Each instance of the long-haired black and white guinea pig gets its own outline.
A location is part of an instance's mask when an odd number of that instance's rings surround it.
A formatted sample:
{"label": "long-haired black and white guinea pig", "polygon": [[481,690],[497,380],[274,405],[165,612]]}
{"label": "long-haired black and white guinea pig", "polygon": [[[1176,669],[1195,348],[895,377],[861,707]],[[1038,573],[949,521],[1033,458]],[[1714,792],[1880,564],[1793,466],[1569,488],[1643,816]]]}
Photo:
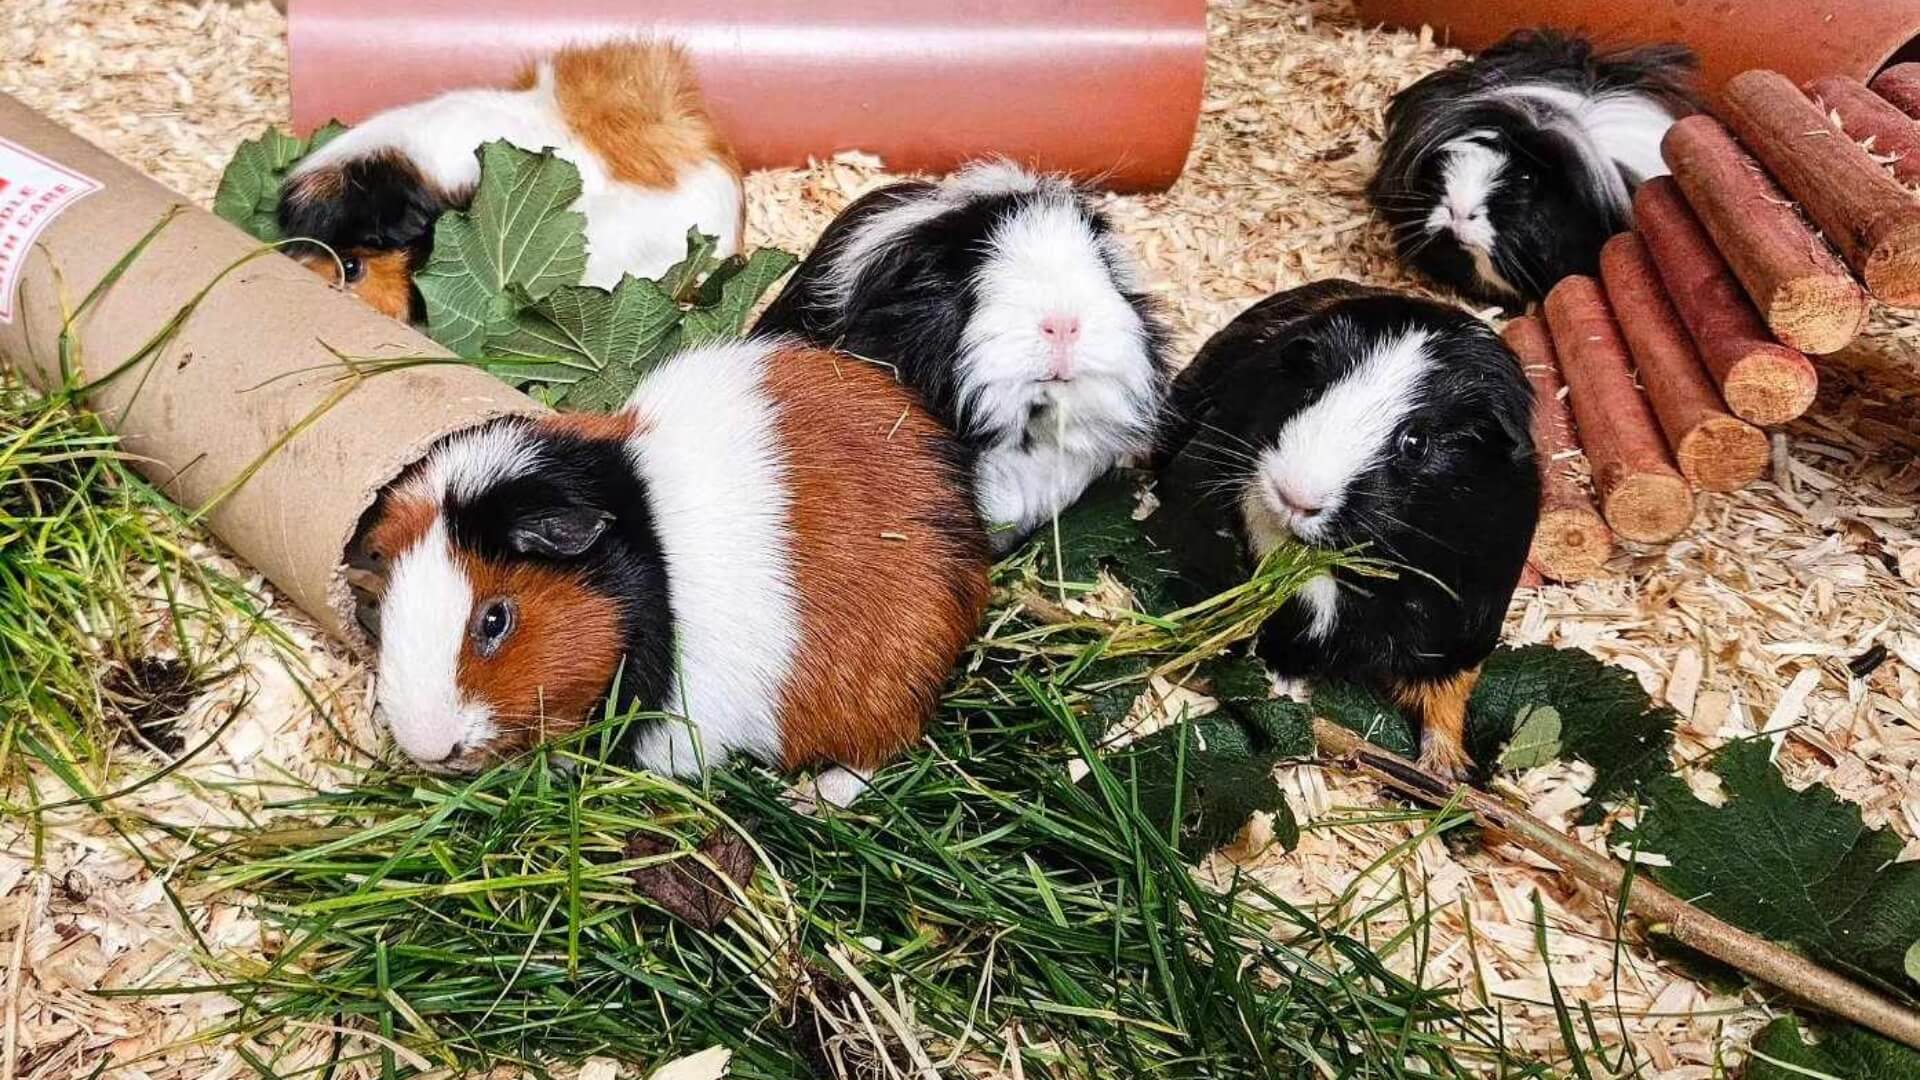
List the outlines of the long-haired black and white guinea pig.
{"label": "long-haired black and white guinea pig", "polygon": [[1086,486],[1126,457],[1148,452],[1167,378],[1166,333],[1140,283],[1133,258],[1087,194],[1063,179],[1037,175],[1004,161],[974,164],[938,182],[902,182],[866,194],[841,213],[757,324],[755,333],[789,334],[892,366],[974,453],[978,503],[995,550],[1006,551],[1078,497]]}
{"label": "long-haired black and white guinea pig", "polygon": [[1672,122],[1698,109],[1691,87],[1698,64],[1683,45],[1657,45],[1601,55],[1582,37],[1541,30],[1517,32],[1481,53],[1419,80],[1395,96],[1386,111],[1384,141],[1367,196],[1391,226],[1396,247],[1404,262],[1467,296],[1516,308],[1540,299],[1561,277],[1593,273],[1604,241],[1630,224],[1631,190],[1645,179],[1666,173],[1659,146]]}
{"label": "long-haired black and white guinea pig", "polygon": [[687,231],[694,226],[717,238],[721,256],[737,251],[743,229],[744,202],[738,165],[708,116],[688,61],[678,46],[663,42],[628,40],[563,49],[527,67],[511,88],[466,88],[373,115],[299,162],[283,183],[278,219],[282,235],[326,243],[341,261],[317,247],[289,250],[330,281],[343,271],[349,286],[367,302],[397,319],[423,315],[410,278],[431,253],[434,225],[442,212],[467,205],[479,180],[478,147],[499,139],[535,153],[548,148],[578,168],[583,192],[572,208],[584,214],[588,256],[583,283],[611,288],[625,274],[652,278],[685,257]]}
{"label": "long-haired black and white guinea pig", "polygon": [[1519,360],[1485,324],[1465,312],[1423,299],[1337,280],[1320,282],[1273,296],[1250,308],[1210,339],[1173,387],[1157,514],[1191,514],[1237,537],[1248,559],[1258,560],[1288,538],[1330,550],[1365,545],[1365,554],[1405,568],[1391,581],[1336,571],[1309,584],[1263,626],[1258,648],[1277,674],[1291,679],[1330,675],[1374,682],[1415,713],[1423,726],[1421,763],[1445,775],[1461,775],[1471,764],[1462,742],[1466,705],[1481,664],[1494,648],[1534,533],[1539,497],[1530,433],[1532,393]]}
{"label": "long-haired black and white guinea pig", "polygon": [[425,767],[464,772],[575,728],[606,702],[678,718],[646,722],[631,747],[636,762],[659,772],[686,776],[738,752],[785,767],[831,762],[858,776],[915,741],[986,606],[987,547],[954,438],[882,369],[819,350],[778,342],[754,341],[691,349],[647,376],[620,413],[503,420],[447,439],[377,502],[358,546],[377,580],[378,702],[401,749]]}

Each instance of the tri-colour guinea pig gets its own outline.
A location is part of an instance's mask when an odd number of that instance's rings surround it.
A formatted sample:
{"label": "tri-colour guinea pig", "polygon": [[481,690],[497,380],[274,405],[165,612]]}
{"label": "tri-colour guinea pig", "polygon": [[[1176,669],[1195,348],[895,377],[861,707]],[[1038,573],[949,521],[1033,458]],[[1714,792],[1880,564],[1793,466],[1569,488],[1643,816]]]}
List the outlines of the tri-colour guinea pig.
{"label": "tri-colour guinea pig", "polygon": [[588,256],[583,283],[612,288],[624,274],[652,278],[684,258],[690,227],[717,238],[721,256],[737,252],[745,220],[740,168],[710,120],[688,60],[677,46],[662,41],[628,40],[561,49],[526,68],[511,87],[461,89],[371,116],[300,161],[282,183],[278,225],[283,235],[327,245],[290,245],[288,251],[330,281],[344,273],[346,284],[366,302],[396,319],[425,316],[411,276],[431,255],[435,223],[445,211],[467,206],[479,179],[478,148],[499,139],[534,153],[549,148],[580,171],[582,193],[571,208],[584,214]]}
{"label": "tri-colour guinea pig", "polygon": [[1390,580],[1339,570],[1311,582],[1263,625],[1256,648],[1278,675],[1290,679],[1335,676],[1378,685],[1411,711],[1422,725],[1421,764],[1440,774],[1459,777],[1472,766],[1463,739],[1466,707],[1481,665],[1494,648],[1527,554],[1538,514],[1539,491],[1530,432],[1533,397],[1519,360],[1484,323],[1455,307],[1332,279],[1277,294],[1252,307],[1211,338],[1173,386],[1159,482],[1160,510],[1213,523],[1237,541],[1246,563],[1257,562],[1285,540],[1338,551],[1353,548],[1400,568]]}
{"label": "tri-colour guinea pig", "polygon": [[1168,374],[1166,332],[1141,284],[1134,258],[1087,193],[1061,178],[1033,174],[1007,162],[981,162],[937,182],[903,181],[867,194],[842,211],[756,325],[755,333],[792,335],[889,365],[973,451],[979,508],[996,551],[1007,552],[1123,459],[1149,452]]}
{"label": "tri-colour guinea pig", "polygon": [[958,445],[885,369],[807,346],[752,340],[688,350],[649,374],[619,413],[506,419],[448,438],[377,502],[361,539],[366,569],[377,581],[377,702],[401,750],[428,769],[467,772],[579,727],[605,705],[667,716],[643,721],[630,749],[636,763],[664,774],[691,775],[738,752],[781,767],[838,764],[830,798],[915,741],[986,608],[988,555]]}
{"label": "tri-colour guinea pig", "polygon": [[1698,109],[1692,86],[1698,63],[1683,45],[1657,45],[1603,54],[1579,36],[1541,30],[1517,32],[1486,50],[1417,81],[1394,97],[1386,110],[1384,141],[1367,194],[1389,225],[1400,258],[1415,269],[1471,298],[1517,309],[1540,299],[1564,276],[1595,273],[1605,240],[1630,226],[1632,190],[1644,180],[1667,172],[1659,146],[1674,121]]}

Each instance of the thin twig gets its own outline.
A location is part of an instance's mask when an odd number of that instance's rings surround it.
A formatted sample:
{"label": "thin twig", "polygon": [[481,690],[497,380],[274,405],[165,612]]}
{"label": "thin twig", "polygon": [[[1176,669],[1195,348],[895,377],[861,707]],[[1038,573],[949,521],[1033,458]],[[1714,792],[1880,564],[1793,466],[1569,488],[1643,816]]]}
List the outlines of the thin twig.
{"label": "thin twig", "polygon": [[1322,753],[1423,803],[1461,807],[1472,813],[1479,824],[1552,861],[1566,873],[1617,901],[1626,885],[1625,908],[1675,940],[1776,987],[1814,1007],[1915,1048],[1920,1048],[1920,1013],[1679,899],[1620,861],[1591,850],[1500,797],[1442,780],[1331,721],[1315,718],[1313,734]]}

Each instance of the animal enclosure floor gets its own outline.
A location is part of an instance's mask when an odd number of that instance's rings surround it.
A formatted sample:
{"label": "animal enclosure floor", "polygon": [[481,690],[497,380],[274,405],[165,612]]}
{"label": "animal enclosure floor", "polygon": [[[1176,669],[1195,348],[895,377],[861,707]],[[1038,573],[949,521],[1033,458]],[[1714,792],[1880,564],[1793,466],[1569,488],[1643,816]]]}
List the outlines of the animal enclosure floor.
{"label": "animal enclosure floor", "polygon": [[[1605,581],[1523,592],[1507,624],[1510,642],[1578,646],[1629,669],[1685,718],[1675,751],[1683,764],[1734,737],[1769,734],[1791,783],[1825,782],[1920,851],[1920,638],[1914,618],[1920,592],[1915,327],[1883,315],[1850,354],[1821,363],[1824,390],[1810,417],[1776,434],[1772,475],[1736,496],[1705,496],[1695,529],[1674,546],[1619,555]],[[1417,35],[1362,27],[1343,0],[1269,0],[1212,5],[1210,79],[1188,174],[1167,194],[1106,199],[1171,313],[1182,358],[1241,309],[1271,292],[1329,275],[1410,287],[1361,196],[1390,94],[1456,55]],[[1365,781],[1317,767],[1291,767],[1285,781],[1306,831],[1295,853],[1262,846],[1258,828],[1200,873],[1255,872],[1292,899],[1346,919],[1370,911],[1369,938],[1388,941],[1412,912],[1434,909],[1423,977],[1499,1013],[1514,1046],[1555,1054],[1560,1041],[1531,916],[1536,893],[1549,917],[1548,952],[1561,992],[1594,1007],[1605,1039],[1630,1040],[1649,1077],[1700,1078],[1770,1015],[1757,996],[1718,994],[1651,956],[1633,932],[1616,971],[1611,905],[1506,847],[1457,856],[1418,821],[1382,820],[1376,809],[1395,805]],[[265,2],[188,4],[161,0],[9,0],[0,33],[0,86],[205,206],[236,143],[289,114],[284,18]],[[254,1074],[228,1042],[187,1043],[234,1009],[224,998],[106,999],[88,992],[186,976],[180,934],[157,882],[95,815],[62,815],[45,838],[53,882],[75,870],[86,889],[35,888],[30,837],[0,825],[0,928],[26,936],[25,977],[5,994],[21,1025],[22,1077],[82,1075],[110,1047],[120,1061],[150,1053],[128,1078],[213,1080]],[[320,778],[337,754],[336,738],[288,673],[262,648],[191,707],[189,742],[243,708],[207,759],[137,797],[172,820],[226,820],[236,796],[216,782],[248,781],[252,798],[272,794],[278,770]],[[803,251],[839,208],[887,176],[869,159],[849,155],[811,167],[751,176],[749,242]],[[372,744],[367,674],[284,604],[275,606],[336,726]],[[237,897],[188,897],[209,941],[256,954],[274,944]],[[1567,825],[1587,776],[1559,764],[1524,774],[1516,784],[1535,811]],[[1889,658],[1862,679],[1846,665],[1878,644]],[[1419,959],[1408,945],[1388,960],[1409,973]],[[247,574],[210,545],[205,556]]]}

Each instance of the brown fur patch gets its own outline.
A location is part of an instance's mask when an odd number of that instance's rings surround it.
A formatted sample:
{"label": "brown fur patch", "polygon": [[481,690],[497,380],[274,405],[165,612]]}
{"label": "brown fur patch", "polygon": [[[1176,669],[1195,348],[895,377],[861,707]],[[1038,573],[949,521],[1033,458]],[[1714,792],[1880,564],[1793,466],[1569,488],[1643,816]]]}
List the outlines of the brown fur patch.
{"label": "brown fur patch", "polygon": [[368,552],[388,565],[420,542],[439,515],[437,504],[426,498],[397,491],[386,497],[375,521],[367,528],[364,545]]}
{"label": "brown fur patch", "polygon": [[618,608],[612,599],[591,591],[575,577],[546,566],[524,563],[500,564],[463,552],[456,556],[473,590],[475,618],[495,598],[507,598],[515,605],[515,628],[492,657],[480,657],[470,636],[462,646],[456,681],[463,695],[490,705],[499,734],[487,747],[474,749],[475,756],[508,757],[581,726],[617,672],[623,651]]}
{"label": "brown fur patch", "polygon": [[[648,188],[671,189],[683,171],[709,161],[720,161],[738,180],[739,172],[734,155],[713,126],[684,51],[675,44],[649,41],[619,41],[560,50],[551,58],[556,98],[566,123],[602,161],[614,179]],[[517,85],[531,86],[528,74]]]}
{"label": "brown fur patch", "polygon": [[782,751],[787,767],[829,761],[860,769],[874,769],[918,738],[955,663],[976,629],[988,599],[986,544],[967,491],[936,448],[951,437],[884,368],[819,350],[795,349],[771,357],[764,388],[776,404],[791,484],[794,576],[800,591],[801,642],[782,702]]}
{"label": "brown fur patch", "polygon": [[578,412],[556,413],[542,417],[536,424],[536,430],[569,435],[589,440],[622,442],[632,437],[639,429],[639,421],[632,412],[624,411],[608,414]]}
{"label": "brown fur patch", "polygon": [[283,196],[284,200],[299,205],[340,198],[344,192],[345,178],[341,168],[335,167],[316,168],[302,174],[292,180]]}
{"label": "brown fur patch", "polygon": [[[360,260],[363,269],[361,278],[349,286],[350,291],[376,310],[392,318],[407,322],[411,314],[412,293],[411,277],[412,265],[409,253],[403,250],[384,251],[370,248],[354,248],[340,253],[342,258],[351,256]],[[340,263],[323,251],[308,250],[297,253],[292,257],[325,280],[338,284]]]}
{"label": "brown fur patch", "polygon": [[1473,764],[1464,743],[1468,702],[1480,676],[1478,666],[1451,677],[1431,682],[1408,682],[1395,685],[1392,690],[1400,704],[1415,711],[1421,724],[1421,744],[1420,765],[1449,779],[1461,777]]}

